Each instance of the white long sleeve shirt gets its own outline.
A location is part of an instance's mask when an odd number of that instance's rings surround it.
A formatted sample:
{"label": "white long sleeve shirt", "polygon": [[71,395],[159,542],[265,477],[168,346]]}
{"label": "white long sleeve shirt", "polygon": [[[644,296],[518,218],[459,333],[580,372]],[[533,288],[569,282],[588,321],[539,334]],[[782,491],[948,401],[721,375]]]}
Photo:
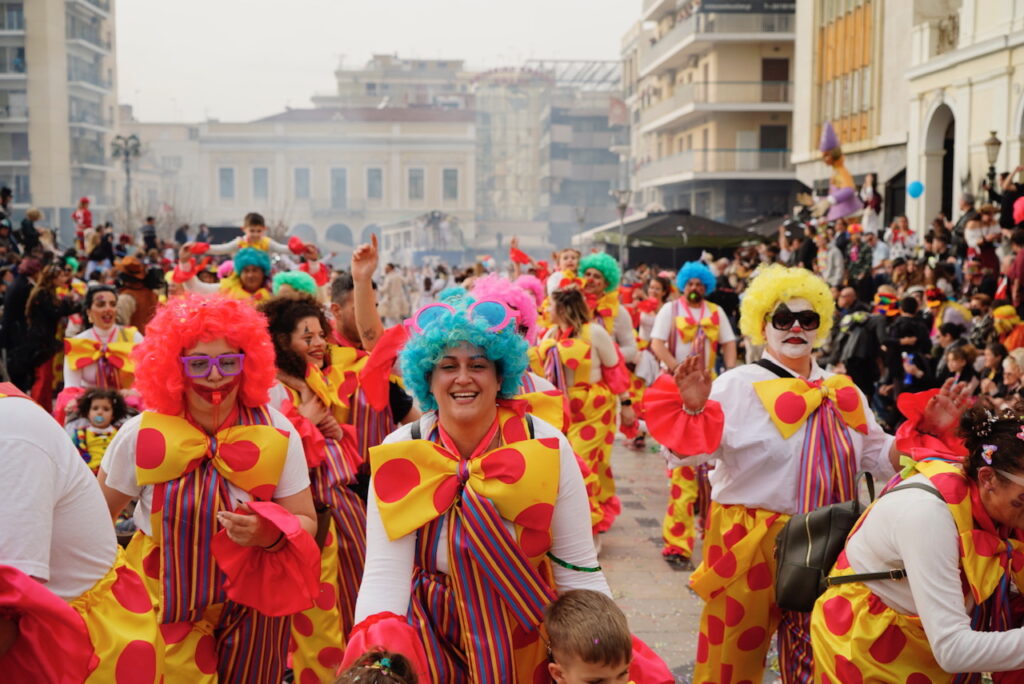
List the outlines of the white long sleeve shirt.
{"label": "white long sleeve shirt", "polygon": [[[979,632],[971,629],[969,610],[973,608],[973,601],[966,605],[961,583],[958,532],[952,516],[946,504],[934,495],[916,488],[889,492],[875,504],[846,546],[846,554],[853,571],[860,573],[905,568],[908,575],[905,581],[871,581],[865,583],[883,602],[898,613],[919,616],[936,660],[943,669],[951,673],[1013,670],[1024,667],[1024,627],[1001,632]],[[919,473],[906,480],[930,486],[929,480]]]}
{"label": "white long sleeve shirt", "polygon": [[[366,562],[355,612],[355,623],[382,611],[405,615],[409,607],[415,558],[417,534],[411,533],[393,541],[389,539],[382,523],[372,483],[367,504],[367,541]],[[533,416],[536,439],[557,438],[560,445],[560,469],[559,488],[551,524],[552,554],[571,564],[591,568],[598,566],[592,535],[589,505],[583,479],[571,447],[563,434],[544,421]],[[558,590],[589,589],[612,595],[602,572],[582,572],[570,570],[555,564],[552,569]],[[440,572],[449,574],[447,530],[442,528],[435,561]],[[384,440],[384,445],[407,441],[411,438],[411,424],[397,429]],[[429,435],[436,421],[436,413],[429,412],[420,418],[421,435]],[[507,528],[514,534],[512,522],[504,521]]]}
{"label": "white long sleeve shirt", "polygon": [[[698,323],[710,315],[710,310],[707,302],[702,302],[700,307],[691,307],[681,301],[671,301],[664,304],[657,313],[650,335],[650,339],[657,339],[668,343],[670,336],[678,334],[675,322],[677,316],[683,315],[682,308],[687,307],[693,320]],[[736,336],[724,310],[718,307],[719,323],[719,333],[718,342],[719,346],[736,340]],[[675,348],[675,359],[680,362],[691,356],[692,342],[684,342],[678,338]],[[711,340],[705,340],[705,358],[710,359],[712,354]]]}
{"label": "white long sleeve shirt", "polygon": [[[796,513],[799,499],[801,453],[807,426],[806,422],[793,435],[784,440],[752,387],[753,382],[778,379],[774,373],[756,364],[748,364],[725,372],[714,381],[709,399],[720,402],[724,415],[723,433],[720,444],[714,453],[682,457],[668,455],[669,466],[694,465],[713,460],[716,464],[709,477],[712,488],[711,498],[718,503],[760,508],[790,515]],[[858,390],[867,421],[867,435],[850,428],[849,433],[857,459],[856,471],[867,470],[883,483],[895,474],[889,455],[894,437],[884,432],[875,419],[863,394]],[[811,380],[824,379],[834,374],[822,369],[812,361]],[[782,367],[781,363],[765,351],[764,357]]]}

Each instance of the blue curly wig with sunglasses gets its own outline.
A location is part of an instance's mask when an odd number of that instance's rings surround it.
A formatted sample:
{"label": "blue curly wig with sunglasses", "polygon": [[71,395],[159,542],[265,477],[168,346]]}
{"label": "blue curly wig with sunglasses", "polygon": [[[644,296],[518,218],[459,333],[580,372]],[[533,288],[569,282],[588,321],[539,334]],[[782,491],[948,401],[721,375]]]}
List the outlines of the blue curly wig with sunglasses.
{"label": "blue curly wig with sunglasses", "polygon": [[499,398],[511,398],[518,393],[522,377],[528,366],[528,343],[516,333],[515,320],[510,321],[506,327],[496,332],[487,332],[492,325],[481,318],[470,318],[467,309],[474,302],[470,296],[458,301],[449,300],[448,304],[455,308],[454,312],[445,311],[429,322],[421,332],[414,332],[398,357],[404,384],[413,393],[422,410],[434,410],[438,406],[430,388],[430,380],[435,367],[447,350],[464,343],[480,348],[486,358],[494,362],[500,379]]}
{"label": "blue curly wig with sunglasses", "polygon": [[676,285],[681,292],[692,278],[699,278],[705,287],[705,296],[710,294],[716,289],[716,280],[712,272],[703,262],[697,261],[691,261],[684,264],[678,271]]}

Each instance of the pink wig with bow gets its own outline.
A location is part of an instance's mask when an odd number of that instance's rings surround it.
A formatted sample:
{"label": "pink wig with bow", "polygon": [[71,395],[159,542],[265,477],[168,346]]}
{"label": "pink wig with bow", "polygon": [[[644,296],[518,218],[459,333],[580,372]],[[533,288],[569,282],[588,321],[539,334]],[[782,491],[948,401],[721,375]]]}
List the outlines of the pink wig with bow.
{"label": "pink wig with bow", "polygon": [[530,344],[535,344],[537,333],[536,327],[538,314],[536,305],[533,298],[528,292],[514,284],[506,278],[497,274],[491,274],[477,280],[470,292],[471,296],[478,300],[485,299],[495,300],[504,303],[519,312],[519,324],[527,329],[524,336]]}
{"label": "pink wig with bow", "polygon": [[514,282],[515,285],[531,294],[534,298],[538,308],[542,305],[545,297],[545,288],[544,284],[538,277],[529,274],[525,274],[518,277]]}

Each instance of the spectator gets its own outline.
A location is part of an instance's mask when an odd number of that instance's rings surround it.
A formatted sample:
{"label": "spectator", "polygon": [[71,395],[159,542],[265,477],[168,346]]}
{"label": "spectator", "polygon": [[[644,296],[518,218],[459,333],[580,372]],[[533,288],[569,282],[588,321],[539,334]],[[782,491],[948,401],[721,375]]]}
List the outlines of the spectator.
{"label": "spectator", "polygon": [[189,241],[189,224],[183,224],[175,231],[174,238],[176,245],[180,248]]}
{"label": "spectator", "polygon": [[148,216],[145,221],[144,225],[139,229],[143,239],[145,253],[147,253],[151,250],[158,250],[159,246],[157,242],[157,231],[154,217]]}
{"label": "spectator", "polygon": [[978,219],[978,213],[975,208],[975,204],[976,200],[974,195],[970,193],[963,193],[960,199],[959,208],[961,215],[955,225],[952,226],[952,250],[957,259],[964,259],[967,255],[967,244],[965,238],[965,231],[968,223]]}

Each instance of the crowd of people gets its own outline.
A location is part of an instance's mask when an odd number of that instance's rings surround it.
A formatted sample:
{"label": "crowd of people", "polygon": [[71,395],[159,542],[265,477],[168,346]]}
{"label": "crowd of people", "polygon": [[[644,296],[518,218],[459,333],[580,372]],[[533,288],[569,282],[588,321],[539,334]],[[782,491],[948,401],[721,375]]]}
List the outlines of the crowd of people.
{"label": "crowd of people", "polygon": [[[152,219],[126,240],[92,224],[86,200],[78,207],[76,241],[63,250],[31,211],[19,231],[0,218],[3,301],[0,336],[6,382],[0,384],[0,504],[9,523],[0,532],[0,663],[17,677],[45,681],[430,682],[672,682],[663,660],[630,632],[600,565],[601,541],[621,513],[612,461],[615,442],[662,452],[666,469],[662,557],[673,567],[691,571],[690,586],[703,601],[694,682],[761,681],[775,635],[783,681],[980,681],[981,673],[1024,670],[1017,588],[1024,564],[1024,320],[1024,194],[1007,174],[996,206],[963,195],[960,218],[917,230],[899,216],[884,230],[871,192],[863,217],[785,222],[775,240],[678,264],[639,264],[625,272],[610,254],[564,249],[545,262],[532,259],[512,240],[507,272],[487,267],[410,269],[380,262],[376,239],[355,248],[344,270],[329,268],[315,244],[271,238],[262,215],[246,214],[240,235],[220,244],[183,227],[163,243]],[[791,518],[855,498],[862,470],[888,486],[855,527],[812,611],[781,610],[776,600],[776,539]],[[64,658],[47,653],[50,634],[60,634]]]}

